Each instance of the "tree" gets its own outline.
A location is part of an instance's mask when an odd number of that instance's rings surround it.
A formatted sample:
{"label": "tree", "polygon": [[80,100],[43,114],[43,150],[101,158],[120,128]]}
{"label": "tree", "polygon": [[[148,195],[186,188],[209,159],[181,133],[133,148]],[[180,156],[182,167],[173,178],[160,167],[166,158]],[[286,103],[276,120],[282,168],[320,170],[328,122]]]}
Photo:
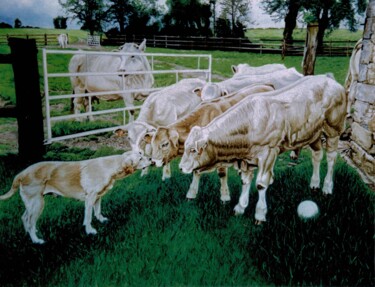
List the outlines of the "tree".
{"label": "tree", "polygon": [[206,36],[211,35],[210,24],[210,19],[211,15],[210,4],[206,3],[202,3],[198,0],[167,0],[166,2],[168,9],[168,13],[164,17],[164,21],[165,25],[164,32],[174,35],[202,35]]}
{"label": "tree", "polygon": [[263,0],[263,7],[268,14],[273,15],[275,20],[280,20],[284,19],[285,23],[283,34],[283,39],[285,43],[289,44],[293,43],[293,32],[296,26],[298,14],[301,8],[302,2],[301,0]]}
{"label": "tree", "polygon": [[5,22],[0,22],[0,28],[12,28],[12,25],[9,24]]}
{"label": "tree", "polygon": [[81,29],[89,31],[92,36],[95,32],[102,32],[102,26],[107,19],[107,7],[104,2],[104,0],[59,0],[59,4],[64,8],[68,15],[69,14],[72,19],[77,19],[78,23],[82,24]]}
{"label": "tree", "polygon": [[220,0],[219,4],[222,10],[222,14],[221,18],[225,18],[229,20],[232,33],[233,36],[237,36],[243,37],[244,35],[243,28],[245,28],[249,11],[249,1],[245,0]]}
{"label": "tree", "polygon": [[126,29],[126,33],[141,34],[154,34],[159,32],[162,26],[161,22],[162,14],[162,9],[160,5],[157,0],[133,0],[132,3],[134,12],[130,15],[129,20],[129,25]]}
{"label": "tree", "polygon": [[59,16],[55,18],[53,18],[53,20],[54,28],[57,29],[66,29],[67,27],[67,19],[68,19],[67,17]]}
{"label": "tree", "polygon": [[[340,23],[345,22],[346,26],[352,31],[356,31],[358,22],[355,17],[356,13],[363,13],[366,6],[362,4],[367,0],[315,0],[313,1],[304,1],[303,6],[305,10],[305,21],[308,23],[314,22],[318,22],[319,26],[318,36],[317,34],[318,47],[323,47],[323,42],[324,36],[327,29],[332,30],[339,28]],[[356,4],[357,9],[358,10],[354,9]]]}
{"label": "tree", "polygon": [[319,31],[317,36],[318,42],[318,46],[322,48],[324,36],[327,30],[337,29],[343,21],[351,31],[355,31],[358,24],[355,15],[365,12],[367,0],[264,0],[263,9],[269,14],[273,16],[276,21],[285,20],[285,26],[283,36],[285,41],[290,43],[293,40],[292,35],[293,31],[296,26],[296,20],[300,12],[304,14],[304,21],[307,23],[317,22],[319,25]]}
{"label": "tree", "polygon": [[18,18],[16,18],[14,22],[14,28],[21,28],[22,27],[22,23],[20,19]]}
{"label": "tree", "polygon": [[108,20],[116,22],[116,24],[118,24],[120,34],[125,34],[125,29],[126,27],[129,23],[129,19],[131,15],[135,12],[131,3],[130,2],[132,1],[124,0],[109,0],[108,19]]}

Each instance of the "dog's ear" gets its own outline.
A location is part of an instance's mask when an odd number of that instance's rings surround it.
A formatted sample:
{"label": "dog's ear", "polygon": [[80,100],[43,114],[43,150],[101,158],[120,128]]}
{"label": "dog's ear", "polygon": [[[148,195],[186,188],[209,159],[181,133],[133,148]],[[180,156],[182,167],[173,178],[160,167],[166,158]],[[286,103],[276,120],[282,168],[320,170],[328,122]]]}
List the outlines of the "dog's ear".
{"label": "dog's ear", "polygon": [[144,135],[143,139],[145,143],[146,142],[148,144],[150,144],[152,139],[153,134],[149,132],[148,132]]}
{"label": "dog's ear", "polygon": [[124,129],[118,129],[113,132],[116,136],[121,137],[127,136],[128,135],[128,131]]}
{"label": "dog's ear", "polygon": [[202,88],[200,87],[196,88],[192,91],[200,97],[201,97],[202,92]]}
{"label": "dog's ear", "polygon": [[124,170],[126,174],[130,174],[134,173],[135,170],[133,166],[131,164],[130,166],[126,166]]}

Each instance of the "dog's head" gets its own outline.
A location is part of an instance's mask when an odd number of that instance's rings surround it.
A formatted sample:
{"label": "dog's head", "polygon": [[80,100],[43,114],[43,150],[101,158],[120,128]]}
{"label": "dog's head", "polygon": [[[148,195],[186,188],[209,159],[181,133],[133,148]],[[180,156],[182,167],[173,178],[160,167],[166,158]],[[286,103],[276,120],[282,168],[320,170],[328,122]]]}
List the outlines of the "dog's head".
{"label": "dog's head", "polygon": [[134,171],[139,169],[143,169],[151,165],[151,159],[141,154],[140,152],[136,151],[128,151],[123,154],[123,163],[124,169],[128,169],[130,174],[131,173],[135,172]]}

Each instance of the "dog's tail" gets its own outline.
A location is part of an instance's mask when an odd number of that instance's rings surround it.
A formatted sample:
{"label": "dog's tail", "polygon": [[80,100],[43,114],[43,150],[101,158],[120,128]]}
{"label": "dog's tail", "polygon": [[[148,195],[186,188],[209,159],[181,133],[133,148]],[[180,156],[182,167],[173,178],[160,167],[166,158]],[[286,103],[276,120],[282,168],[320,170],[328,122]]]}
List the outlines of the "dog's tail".
{"label": "dog's tail", "polygon": [[17,175],[13,181],[11,188],[6,194],[0,196],[0,200],[4,200],[8,199],[14,195],[19,189],[21,181],[21,179],[20,175]]}

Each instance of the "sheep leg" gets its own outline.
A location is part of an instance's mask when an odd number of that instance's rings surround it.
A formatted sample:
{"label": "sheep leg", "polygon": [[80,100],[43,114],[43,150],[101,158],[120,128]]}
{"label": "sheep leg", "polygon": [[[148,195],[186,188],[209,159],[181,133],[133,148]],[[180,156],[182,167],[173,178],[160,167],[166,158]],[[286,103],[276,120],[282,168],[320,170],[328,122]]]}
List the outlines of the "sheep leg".
{"label": "sheep leg", "polygon": [[219,176],[221,185],[220,190],[220,194],[221,194],[220,198],[223,203],[229,202],[230,200],[230,194],[227,181],[228,179],[227,170],[229,169],[226,167],[221,167],[217,169],[217,172]]}
{"label": "sheep leg", "polygon": [[266,192],[269,185],[273,183],[273,168],[277,158],[279,151],[276,147],[272,149],[265,149],[263,155],[259,157],[259,164],[258,162],[259,169],[256,181],[256,185],[258,190],[259,197],[258,201],[256,205],[256,210],[255,214],[256,224],[261,224],[266,221],[267,207],[266,196]]}
{"label": "sheep leg", "polygon": [[234,209],[235,215],[242,215],[247,207],[249,202],[249,197],[252,179],[253,179],[254,175],[253,169],[249,169],[245,171],[241,171],[242,191],[239,200],[238,204],[236,205]]}
{"label": "sheep leg", "polygon": [[200,179],[201,175],[194,171],[193,174],[193,179],[191,183],[188,191],[186,195],[187,199],[195,199],[198,192],[199,184]]}
{"label": "sheep leg", "polygon": [[322,190],[324,194],[332,194],[333,190],[333,171],[337,156],[337,151],[339,139],[339,137],[336,137],[332,138],[327,138],[326,144],[327,158],[327,173],[324,181],[323,188]]}
{"label": "sheep leg", "polygon": [[313,174],[311,178],[310,185],[310,189],[315,190],[320,188],[320,167],[321,161],[323,157],[323,153],[322,146],[321,138],[319,135],[319,139],[317,141],[310,145],[310,147],[312,151],[312,156]]}

